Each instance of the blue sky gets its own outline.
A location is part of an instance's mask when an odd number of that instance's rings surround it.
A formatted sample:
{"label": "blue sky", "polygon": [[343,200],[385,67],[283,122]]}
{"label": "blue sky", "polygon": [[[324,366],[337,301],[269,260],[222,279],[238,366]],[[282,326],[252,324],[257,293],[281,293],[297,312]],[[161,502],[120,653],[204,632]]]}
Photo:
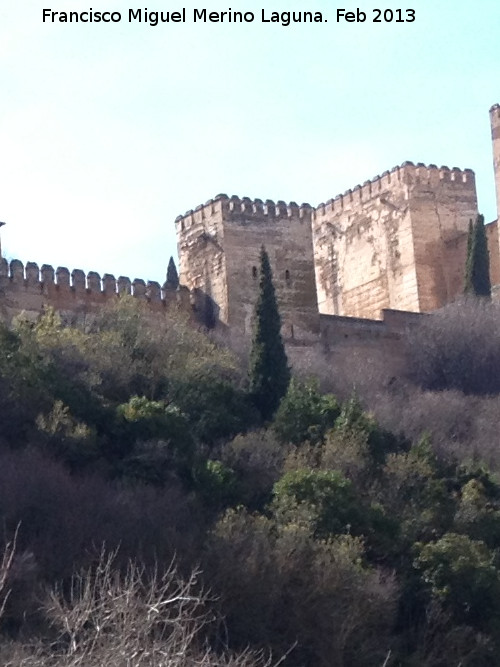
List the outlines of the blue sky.
{"label": "blue sky", "polygon": [[[500,99],[499,53],[500,3],[489,0],[474,5],[464,0],[409,0],[405,3],[342,0],[338,3],[310,0],[265,5],[267,11],[321,11],[329,22],[320,24],[208,24],[194,23],[151,25],[127,22],[128,8],[138,8],[129,0],[95,3],[67,0],[22,0],[0,6],[0,219],[9,223],[2,230],[3,253],[11,258],[163,281],[169,256],[176,253],[174,217],[220,193],[317,204],[406,160],[475,169],[480,207],[488,221],[496,217],[488,109]],[[120,24],[43,24],[42,8],[58,11],[120,11],[124,18]],[[149,11],[186,8],[189,18],[194,7],[254,11],[259,19],[263,3],[251,0],[225,5],[199,0],[199,4],[147,3]],[[371,23],[374,8],[415,8],[416,22],[384,25]],[[368,13],[366,23],[336,23],[336,9],[359,7]]]}

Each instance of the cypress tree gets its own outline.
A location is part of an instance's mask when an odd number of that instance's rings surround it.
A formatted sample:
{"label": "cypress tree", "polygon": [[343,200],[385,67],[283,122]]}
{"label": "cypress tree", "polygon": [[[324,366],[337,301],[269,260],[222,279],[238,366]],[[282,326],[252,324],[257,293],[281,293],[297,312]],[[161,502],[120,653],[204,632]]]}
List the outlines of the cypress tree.
{"label": "cypress tree", "polygon": [[171,255],[169,262],[167,270],[166,280],[166,284],[170,287],[176,289],[179,285],[179,279],[177,270],[175,262]]}
{"label": "cypress tree", "polygon": [[472,292],[471,271],[472,249],[473,245],[474,233],[474,227],[472,219],[469,220],[468,233],[467,243],[466,258],[465,278],[464,287],[464,294],[469,294]]}
{"label": "cypress tree", "polygon": [[260,256],[260,269],[259,292],[254,315],[254,328],[249,370],[250,388],[250,393],[255,404],[264,419],[270,419],[278,408],[281,399],[286,393],[290,379],[290,371],[281,334],[281,321],[272,280],[272,274],[268,254],[262,245]]}
{"label": "cypress tree", "polygon": [[486,233],[484,223],[484,216],[478,215],[474,224],[470,220],[469,227],[469,232],[467,246],[467,254],[464,293],[468,295],[491,298],[491,286],[489,268],[489,256]]}

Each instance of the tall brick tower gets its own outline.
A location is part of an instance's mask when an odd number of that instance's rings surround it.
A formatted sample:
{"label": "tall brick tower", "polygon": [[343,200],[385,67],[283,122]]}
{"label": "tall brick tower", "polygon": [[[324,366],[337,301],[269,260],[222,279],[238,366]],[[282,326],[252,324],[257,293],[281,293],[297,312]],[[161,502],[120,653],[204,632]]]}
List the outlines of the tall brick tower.
{"label": "tall brick tower", "polygon": [[497,204],[497,216],[500,220],[500,104],[494,104],[490,110],[490,117],[492,137],[493,147],[493,153]]}

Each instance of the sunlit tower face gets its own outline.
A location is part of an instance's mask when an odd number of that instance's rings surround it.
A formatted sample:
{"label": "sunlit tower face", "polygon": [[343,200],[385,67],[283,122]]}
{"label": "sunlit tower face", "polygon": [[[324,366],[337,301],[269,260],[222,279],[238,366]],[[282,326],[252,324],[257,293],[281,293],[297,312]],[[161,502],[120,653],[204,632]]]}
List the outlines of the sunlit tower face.
{"label": "sunlit tower face", "polygon": [[490,110],[490,116],[493,150],[493,155],[496,189],[497,213],[497,218],[500,218],[500,104],[494,104]]}

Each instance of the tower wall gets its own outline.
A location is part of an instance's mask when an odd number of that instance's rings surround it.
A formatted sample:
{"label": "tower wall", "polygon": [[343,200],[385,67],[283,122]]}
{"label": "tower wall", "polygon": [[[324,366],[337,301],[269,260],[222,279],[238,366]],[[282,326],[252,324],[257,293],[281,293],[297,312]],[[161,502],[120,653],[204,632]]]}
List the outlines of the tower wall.
{"label": "tower wall", "polygon": [[459,295],[463,293],[466,253],[460,254],[453,249],[453,241],[468,233],[469,220],[475,220],[478,211],[474,172],[470,170],[461,171],[457,168],[450,169],[442,167],[419,165],[405,169],[405,175],[409,190],[409,200],[420,311],[425,312],[431,311],[450,303]]}
{"label": "tower wall", "polygon": [[319,333],[319,316],[317,305],[311,226],[312,209],[309,205],[257,200],[220,195],[213,201],[177,219],[176,223],[180,262],[180,281],[192,290],[198,290],[212,301],[217,318],[235,333],[245,336],[251,335],[253,314],[258,294],[260,251],[263,244],[269,256],[285,338],[303,340]]}
{"label": "tower wall", "polygon": [[398,167],[319,206],[313,218],[313,232],[319,309],[321,313],[377,319],[384,308],[418,312],[436,309],[452,300],[463,289],[463,280],[457,280],[456,269],[457,250],[451,242],[467,231],[468,223],[477,213],[474,172],[405,163]]}
{"label": "tower wall", "polygon": [[490,110],[490,120],[492,137],[493,151],[493,158],[495,179],[497,208],[497,216],[500,220],[500,104],[494,104]]}
{"label": "tower wall", "polygon": [[263,244],[268,254],[273,274],[273,280],[283,324],[283,334],[287,338],[304,340],[319,331],[319,316],[317,305],[311,225],[312,208],[306,204],[299,206],[293,203],[254,200],[233,198],[224,202],[224,247],[226,256],[229,314],[228,323],[231,327],[240,329],[245,336],[251,334],[253,314],[258,294],[259,278],[260,252]]}
{"label": "tower wall", "polygon": [[[490,267],[490,280],[492,286],[500,286],[500,258],[499,245],[498,220],[485,226],[488,244]],[[498,292],[498,287],[496,291]]]}
{"label": "tower wall", "polygon": [[189,288],[198,299],[197,308],[202,309],[213,308],[213,316],[227,325],[229,316],[226,272],[226,256],[224,250],[224,233],[223,214],[225,194],[216,198],[176,219],[176,228],[179,262],[179,276],[180,284]]}
{"label": "tower wall", "polygon": [[404,168],[398,167],[323,204],[317,207],[313,220],[313,233],[319,309],[321,313],[376,319],[381,317],[381,311],[385,308],[413,311],[419,311],[418,294],[408,196],[408,186],[404,176]]}

